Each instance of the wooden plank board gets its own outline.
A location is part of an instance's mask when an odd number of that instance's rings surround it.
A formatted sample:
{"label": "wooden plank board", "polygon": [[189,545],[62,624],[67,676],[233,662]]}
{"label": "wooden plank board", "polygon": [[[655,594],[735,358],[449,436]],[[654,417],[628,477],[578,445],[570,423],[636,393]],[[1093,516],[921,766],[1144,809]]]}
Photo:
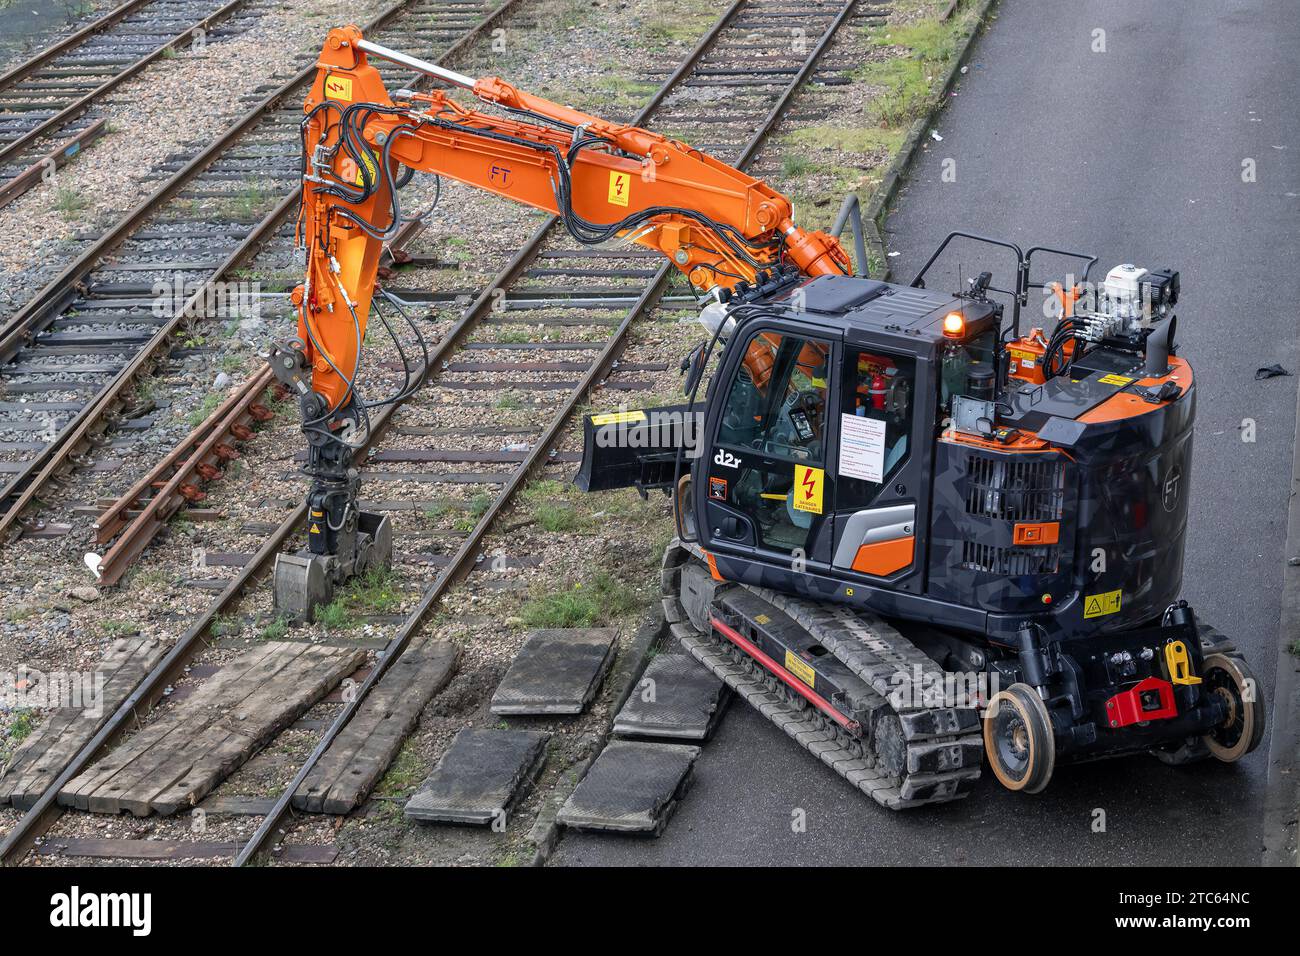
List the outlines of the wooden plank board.
{"label": "wooden plank board", "polygon": [[111,645],[105,657],[93,667],[92,674],[103,674],[101,700],[84,700],[83,705],[56,708],[15,751],[0,776],[0,805],[9,805],[22,810],[29,809],[75,755],[95,734],[164,655],[167,648],[158,640],[134,637],[118,639]]}
{"label": "wooden plank board", "polygon": [[94,812],[168,815],[195,804],[364,660],[364,650],[270,641],[224,666],[180,706],[168,711],[66,785],[59,795],[60,804]]}
{"label": "wooden plank board", "polygon": [[430,641],[409,648],[397,659],[364,699],[356,712],[309,774],[293,797],[293,807],[301,811],[346,814],[361,804],[387,768],[428,702],[449,683],[455,671],[459,654],[457,646],[448,641]]}

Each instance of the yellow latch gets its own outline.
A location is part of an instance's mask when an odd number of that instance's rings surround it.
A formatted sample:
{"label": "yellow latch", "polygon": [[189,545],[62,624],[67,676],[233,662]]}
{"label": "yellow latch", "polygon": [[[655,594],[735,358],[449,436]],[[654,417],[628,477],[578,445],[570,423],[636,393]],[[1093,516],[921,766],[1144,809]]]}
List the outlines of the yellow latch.
{"label": "yellow latch", "polygon": [[1191,674],[1191,665],[1186,645],[1182,640],[1175,640],[1169,642],[1165,647],[1165,655],[1171,682],[1175,684],[1192,685],[1201,683],[1201,677]]}

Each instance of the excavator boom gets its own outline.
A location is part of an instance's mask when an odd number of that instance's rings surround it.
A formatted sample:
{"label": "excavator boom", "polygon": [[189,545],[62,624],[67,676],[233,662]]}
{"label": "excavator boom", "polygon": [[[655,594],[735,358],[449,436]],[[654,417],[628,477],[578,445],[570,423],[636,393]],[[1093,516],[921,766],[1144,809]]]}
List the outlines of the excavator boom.
{"label": "excavator boom", "polygon": [[[270,360],[281,382],[297,393],[308,445],[308,549],[298,555],[281,555],[277,567],[277,603],[298,618],[307,618],[346,577],[388,560],[389,532],[386,520],[357,510],[358,479],[351,463],[358,436],[368,430],[368,404],[357,395],[356,380],[383,247],[404,221],[398,191],[415,171],[447,177],[557,215],[576,240],[592,246],[620,240],[660,251],[701,291],[723,296],[739,283],[756,284],[773,271],[811,276],[850,274],[852,263],[836,238],[796,227],[790,201],[763,182],[679,141],[633,126],[617,124],[527,93],[496,77],[476,80],[367,41],[356,26],[331,30],[319,58],[317,76],[304,106],[302,199],[297,238],[306,252],[305,279],[291,296],[299,317],[297,340],[273,346]],[[463,105],[443,91],[388,90],[371,58],[380,57],[469,92],[491,110]]]}
{"label": "excavator boom", "polygon": [[[852,262],[835,238],[803,231],[793,223],[791,202],[767,184],[681,142],[640,128],[613,123],[521,91],[497,77],[474,80],[368,42],[354,26],[330,32],[318,64],[318,75],[305,107],[306,167],[300,237],[308,249],[307,281],[301,297],[304,339],[321,342],[337,369],[346,374],[356,358],[348,353],[356,340],[348,318],[333,335],[325,326],[327,314],[348,317],[348,304],[364,324],[374,289],[383,237],[395,230],[401,206],[393,199],[398,172],[401,168],[444,176],[560,216],[574,237],[591,245],[621,238],[661,252],[702,291],[752,281],[765,267],[794,265],[803,275],[848,274]],[[460,105],[441,89],[428,93],[387,90],[369,57],[390,59],[471,91],[476,98],[508,112],[506,117]],[[316,369],[312,386],[337,404],[347,387],[327,364]]]}

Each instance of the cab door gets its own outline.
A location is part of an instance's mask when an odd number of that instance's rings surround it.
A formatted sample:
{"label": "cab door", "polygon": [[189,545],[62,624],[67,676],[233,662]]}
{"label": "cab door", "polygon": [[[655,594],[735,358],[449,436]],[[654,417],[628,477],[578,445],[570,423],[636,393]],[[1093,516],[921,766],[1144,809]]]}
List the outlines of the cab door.
{"label": "cab door", "polygon": [[738,352],[725,364],[719,383],[726,390],[708,426],[711,437],[696,473],[704,477],[695,493],[703,500],[701,538],[711,547],[743,553],[765,552],[772,557],[829,564],[831,533],[828,519],[835,493],[827,473],[828,436],[827,413],[835,348],[831,338],[808,334],[806,327],[795,329],[768,326],[746,331]]}
{"label": "cab door", "polygon": [[918,528],[926,527],[925,502],[931,412],[926,400],[932,386],[928,379],[928,366],[914,355],[893,349],[845,343],[837,406],[836,490],[833,568],[840,573],[895,586],[922,567],[923,536],[918,536]]}

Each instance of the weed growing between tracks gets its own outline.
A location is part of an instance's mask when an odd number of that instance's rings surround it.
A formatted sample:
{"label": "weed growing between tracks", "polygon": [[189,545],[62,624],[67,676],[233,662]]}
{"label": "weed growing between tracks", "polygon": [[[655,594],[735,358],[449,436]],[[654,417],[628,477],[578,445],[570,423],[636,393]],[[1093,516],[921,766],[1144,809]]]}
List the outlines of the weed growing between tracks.
{"label": "weed growing between tracks", "polygon": [[606,624],[619,619],[642,606],[644,598],[637,590],[608,573],[602,572],[588,579],[575,582],[566,589],[542,594],[529,600],[521,609],[520,618],[524,625],[531,628],[579,628]]}

